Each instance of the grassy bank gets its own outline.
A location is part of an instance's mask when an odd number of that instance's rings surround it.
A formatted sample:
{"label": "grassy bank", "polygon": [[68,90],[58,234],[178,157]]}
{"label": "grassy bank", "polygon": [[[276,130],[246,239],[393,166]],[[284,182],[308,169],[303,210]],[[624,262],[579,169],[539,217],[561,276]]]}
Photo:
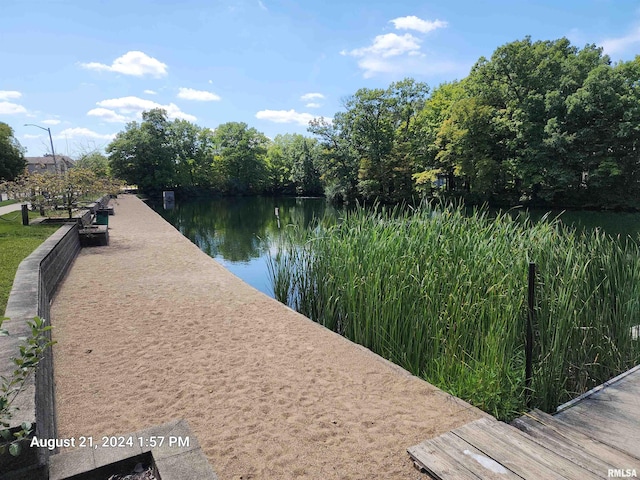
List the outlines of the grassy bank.
{"label": "grassy bank", "polygon": [[598,232],[579,234],[565,229],[556,222],[533,223],[504,214],[489,218],[486,213],[466,214],[459,208],[439,210],[422,209],[413,212],[353,211],[337,224],[304,231],[291,229],[270,262],[276,297],[316,321],[391,360],[436,385],[502,419],[508,419],[526,409],[524,390],[524,349],[528,263],[533,260],[538,266],[535,334],[533,405],[551,412],[556,406],[640,362],[640,343],[631,339],[630,328],[640,320],[640,250],[634,240],[615,240]]}
{"label": "grassy bank", "polygon": [[[17,211],[0,216],[0,317],[4,312],[9,294],[12,286],[16,271],[21,261],[25,258],[59,227],[42,225],[22,226],[21,212]],[[28,212],[31,219],[39,216],[37,212]]]}
{"label": "grassy bank", "polygon": [[17,203],[19,202],[19,200],[11,199],[12,200],[8,200],[0,201],[0,207]]}

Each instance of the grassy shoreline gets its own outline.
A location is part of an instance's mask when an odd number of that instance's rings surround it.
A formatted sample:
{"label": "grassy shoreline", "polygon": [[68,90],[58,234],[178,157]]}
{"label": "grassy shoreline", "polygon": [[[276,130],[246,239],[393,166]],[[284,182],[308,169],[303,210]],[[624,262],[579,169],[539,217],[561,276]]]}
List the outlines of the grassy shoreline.
{"label": "grassy shoreline", "polygon": [[339,224],[289,232],[295,238],[284,239],[270,265],[276,298],[318,322],[406,368],[413,373],[502,419],[509,419],[525,410],[524,379],[524,350],[527,274],[529,260],[538,264],[533,391],[533,406],[548,411],[640,362],[640,343],[631,339],[631,328],[640,316],[640,251],[637,241],[611,238],[600,232],[576,233],[553,221],[532,223],[525,218],[514,219],[508,213],[490,217],[480,209],[468,216],[461,208],[427,209],[412,211],[349,212]]}

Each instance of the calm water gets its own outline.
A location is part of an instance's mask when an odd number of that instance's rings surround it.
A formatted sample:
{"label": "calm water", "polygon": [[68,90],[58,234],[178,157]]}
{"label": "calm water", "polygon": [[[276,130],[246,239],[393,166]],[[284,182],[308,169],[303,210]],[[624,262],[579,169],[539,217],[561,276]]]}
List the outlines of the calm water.
{"label": "calm water", "polygon": [[[268,295],[273,296],[267,265],[267,260],[272,242],[277,238],[280,230],[291,224],[307,226],[315,218],[321,218],[328,211],[336,213],[322,198],[262,197],[228,197],[213,199],[201,199],[177,202],[173,209],[164,209],[161,204],[149,204],[164,218],[206,253],[246,282]],[[280,227],[275,214],[275,207],[279,209]]]}
{"label": "calm water", "polygon": [[[173,209],[164,209],[161,204],[150,204],[154,209],[201,249],[243,280],[268,295],[273,296],[267,265],[271,244],[278,235],[279,231],[288,224],[307,225],[315,218],[319,218],[328,212],[336,215],[336,210],[326,204],[324,198],[259,197],[230,198],[202,199],[178,202]],[[564,223],[587,229],[600,228],[612,235],[622,234],[637,237],[640,233],[640,213],[576,212],[552,212],[551,217],[559,215]],[[533,211],[530,215],[535,219],[540,218],[547,211]],[[275,214],[275,208],[279,209],[280,229]]]}

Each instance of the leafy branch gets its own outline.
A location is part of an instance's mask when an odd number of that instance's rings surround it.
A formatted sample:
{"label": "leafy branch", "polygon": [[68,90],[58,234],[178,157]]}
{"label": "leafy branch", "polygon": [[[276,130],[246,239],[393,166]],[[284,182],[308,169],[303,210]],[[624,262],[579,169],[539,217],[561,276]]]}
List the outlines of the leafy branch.
{"label": "leafy branch", "polygon": [[[29,336],[20,339],[24,341],[19,348],[19,355],[10,359],[15,368],[9,376],[0,376],[0,436],[4,441],[0,446],[0,456],[8,451],[12,456],[19,456],[21,449],[20,442],[32,432],[34,426],[29,422],[24,422],[16,429],[11,429],[9,421],[15,409],[12,405],[16,398],[25,388],[28,379],[36,370],[38,364],[43,357],[46,349],[55,343],[48,338],[46,334],[52,327],[46,325],[46,320],[36,316],[27,322],[31,332]],[[8,332],[0,328],[0,336],[8,336]],[[0,318],[0,326],[6,318]]]}

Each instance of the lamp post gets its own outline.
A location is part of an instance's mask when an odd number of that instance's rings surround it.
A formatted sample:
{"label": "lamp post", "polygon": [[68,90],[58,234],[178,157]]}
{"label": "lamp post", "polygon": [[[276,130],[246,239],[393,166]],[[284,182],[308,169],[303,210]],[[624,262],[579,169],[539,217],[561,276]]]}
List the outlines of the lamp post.
{"label": "lamp post", "polygon": [[35,124],[26,124],[23,126],[33,126],[39,128],[48,132],[50,140],[50,143],[52,151],[52,157],[53,157],[55,173],[59,173],[58,168],[57,162],[54,149],[50,128],[45,128]]}

